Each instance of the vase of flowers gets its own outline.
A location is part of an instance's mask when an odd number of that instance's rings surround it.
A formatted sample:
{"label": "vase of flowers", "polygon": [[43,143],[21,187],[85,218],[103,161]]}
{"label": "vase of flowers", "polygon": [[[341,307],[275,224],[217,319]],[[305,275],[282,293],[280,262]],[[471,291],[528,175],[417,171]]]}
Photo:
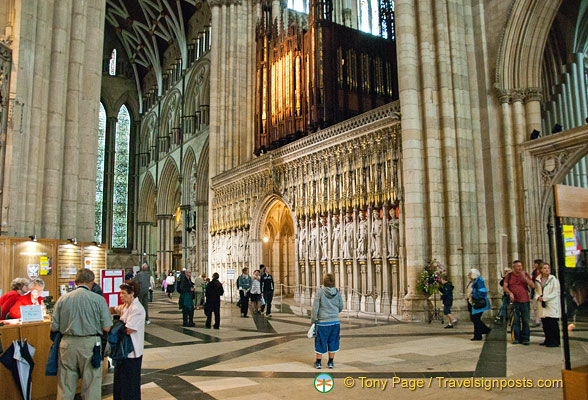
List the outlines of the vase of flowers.
{"label": "vase of flowers", "polygon": [[429,297],[437,291],[441,282],[441,275],[445,272],[441,263],[437,260],[433,259],[426,264],[417,282],[417,289],[427,297],[425,304],[425,314],[429,323],[432,321],[435,307],[429,299]]}
{"label": "vase of flowers", "polygon": [[426,264],[421,274],[417,283],[417,289],[421,292],[427,297],[429,297],[438,290],[439,285],[441,281],[441,276],[444,272],[444,269],[440,262],[435,259],[433,259]]}

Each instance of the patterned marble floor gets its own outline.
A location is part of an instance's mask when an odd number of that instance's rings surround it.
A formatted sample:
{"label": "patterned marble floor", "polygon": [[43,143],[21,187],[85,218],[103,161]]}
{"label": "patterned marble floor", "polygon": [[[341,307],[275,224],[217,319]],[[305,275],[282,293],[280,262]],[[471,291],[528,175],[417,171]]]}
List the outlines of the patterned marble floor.
{"label": "patterned marble floor", "polygon": [[[484,342],[471,342],[473,326],[469,323],[462,322],[454,329],[446,331],[440,323],[430,324],[378,321],[359,319],[341,314],[341,351],[336,355],[334,369],[315,370],[312,365],[314,358],[314,341],[305,337],[310,318],[300,315],[299,309],[284,304],[280,311],[279,299],[274,306],[273,317],[269,320],[259,314],[242,319],[236,305],[222,304],[221,330],[205,329],[203,310],[196,311],[196,328],[181,327],[181,314],[177,306],[177,295],[171,300],[157,292],[149,311],[152,323],[146,329],[146,342],[142,374],[142,400],[193,399],[229,399],[233,400],[308,399],[328,395],[351,399],[359,397],[381,398],[434,399],[470,399],[473,394],[480,400],[498,398],[517,399],[530,394],[536,399],[563,399],[562,389],[528,388],[483,389],[449,388],[474,377],[517,379],[561,379],[562,349],[538,346],[543,337],[540,328],[533,328],[530,346],[513,345],[507,342],[505,329],[496,326]],[[588,326],[578,326],[570,342],[575,365],[588,365]],[[320,371],[333,377],[334,388],[327,395],[315,390],[314,381]],[[103,399],[112,399],[112,370],[103,384]],[[355,381],[352,389],[345,386],[350,383],[349,376]],[[423,388],[409,388],[423,383]]]}

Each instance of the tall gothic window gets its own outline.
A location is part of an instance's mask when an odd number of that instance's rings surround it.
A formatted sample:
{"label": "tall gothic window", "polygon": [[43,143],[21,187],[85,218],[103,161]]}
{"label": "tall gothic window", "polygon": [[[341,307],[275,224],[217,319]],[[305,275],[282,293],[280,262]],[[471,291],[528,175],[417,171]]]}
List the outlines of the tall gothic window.
{"label": "tall gothic window", "polygon": [[102,221],[104,197],[103,187],[104,179],[104,161],[105,149],[106,127],[106,112],[102,103],[100,103],[99,110],[98,141],[97,162],[96,193],[95,216],[95,225],[94,240],[98,242],[102,242]]}
{"label": "tall gothic window", "polygon": [[309,0],[288,0],[288,8],[289,8],[295,11],[306,13],[308,13],[308,4]]}
{"label": "tall gothic window", "polygon": [[114,171],[113,199],[112,244],[112,248],[127,248],[128,224],[128,194],[129,172],[130,124],[130,116],[126,106],[122,105],[119,111],[116,126],[115,142]]}
{"label": "tall gothic window", "polygon": [[109,75],[111,76],[115,76],[116,74],[117,53],[117,52],[116,48],[115,50],[114,48],[111,54],[111,57],[109,61]]}
{"label": "tall gothic window", "polygon": [[358,0],[359,4],[359,26],[360,30],[375,35],[380,35],[380,0]]}

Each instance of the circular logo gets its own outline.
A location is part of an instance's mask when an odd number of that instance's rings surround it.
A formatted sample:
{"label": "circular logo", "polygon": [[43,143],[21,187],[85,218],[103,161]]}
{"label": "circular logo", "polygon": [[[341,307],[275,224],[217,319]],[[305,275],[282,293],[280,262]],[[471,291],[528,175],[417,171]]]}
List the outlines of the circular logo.
{"label": "circular logo", "polygon": [[325,393],[329,392],[333,389],[334,385],[334,379],[328,374],[323,373],[317,376],[314,381],[314,386],[317,391],[321,393]]}

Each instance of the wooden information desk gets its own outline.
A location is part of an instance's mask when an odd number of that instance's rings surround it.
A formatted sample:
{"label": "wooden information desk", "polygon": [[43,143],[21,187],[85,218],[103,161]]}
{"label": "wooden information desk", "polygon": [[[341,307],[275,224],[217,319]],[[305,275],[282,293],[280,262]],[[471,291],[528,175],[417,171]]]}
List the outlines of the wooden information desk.
{"label": "wooden information desk", "polygon": [[[39,400],[49,400],[55,399],[57,392],[57,377],[51,377],[45,376],[45,369],[51,347],[53,343],[50,338],[50,321],[38,322],[22,323],[15,325],[8,325],[0,326],[0,338],[3,350],[6,351],[10,346],[14,340],[27,339],[28,343],[36,349],[33,358],[35,364],[32,377],[32,399]],[[16,399],[20,398],[17,387],[11,372],[4,365],[0,363],[0,400]],[[102,361],[102,370],[103,380],[107,372],[107,360]],[[79,393],[81,388],[81,379],[75,392]]]}
{"label": "wooden information desk", "polygon": [[[45,368],[52,343],[50,339],[50,321],[38,322],[23,323],[16,325],[5,325],[0,327],[0,338],[2,345],[4,351],[8,349],[14,340],[25,339],[36,349],[33,358],[35,364],[32,377],[32,399],[48,399],[55,398],[57,391],[57,377],[45,377]],[[0,364],[0,399],[15,399],[19,398],[18,389],[11,373],[3,364]]]}

